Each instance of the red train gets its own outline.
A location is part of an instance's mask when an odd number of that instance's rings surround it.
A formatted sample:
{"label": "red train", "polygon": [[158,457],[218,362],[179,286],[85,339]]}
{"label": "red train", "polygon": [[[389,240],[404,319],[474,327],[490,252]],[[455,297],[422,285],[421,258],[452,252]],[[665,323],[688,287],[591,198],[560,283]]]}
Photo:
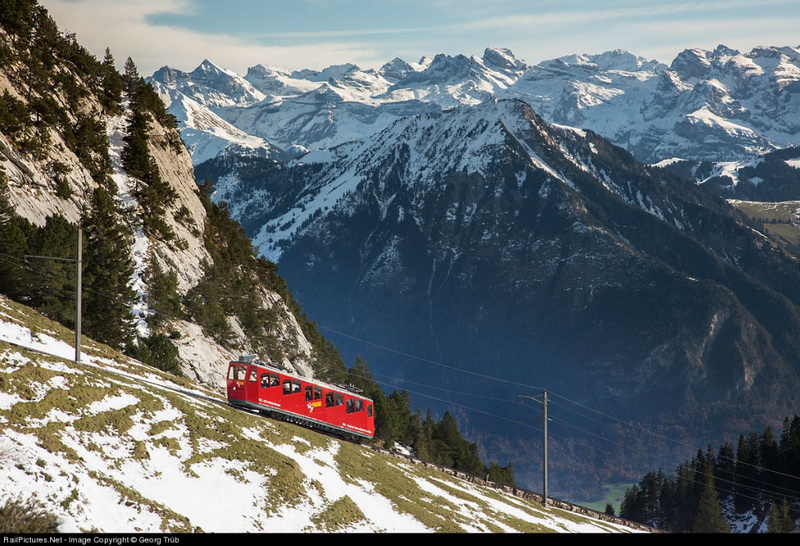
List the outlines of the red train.
{"label": "red train", "polygon": [[372,400],[342,388],[307,379],[256,361],[251,357],[243,356],[229,363],[227,379],[227,391],[228,401],[232,405],[256,410],[264,414],[323,430],[352,440],[371,439],[374,435],[374,405]]}

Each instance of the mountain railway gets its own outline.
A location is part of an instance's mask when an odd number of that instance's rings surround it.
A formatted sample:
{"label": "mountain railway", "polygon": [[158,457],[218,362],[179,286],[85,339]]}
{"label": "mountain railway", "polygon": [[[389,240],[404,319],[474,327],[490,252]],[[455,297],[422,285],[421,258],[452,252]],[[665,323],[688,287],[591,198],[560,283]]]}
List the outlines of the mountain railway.
{"label": "mountain railway", "polygon": [[[530,499],[541,502],[543,497],[538,493],[517,487],[496,483],[482,477],[472,475],[450,468],[418,459],[409,455],[368,444],[365,447],[388,456],[399,458],[409,463],[435,468],[445,473],[472,483],[493,488],[524,499]],[[663,533],[663,531],[642,524],[606,514],[575,504],[550,497],[548,497],[547,506],[583,515],[639,531],[653,533]],[[312,426],[305,420],[287,415],[279,415],[273,410],[265,415],[299,425],[318,429],[360,444],[362,439],[374,437],[374,425],[371,430],[371,434],[365,433],[358,435],[351,432],[348,436],[334,426]],[[65,359],[79,366],[101,368],[107,372],[122,375],[127,375],[115,369],[84,361],[77,362],[61,355],[2,338],[2,343],[39,354]],[[188,396],[222,404],[222,400],[178,387],[168,387],[163,384],[139,377],[138,380],[159,388],[164,388]],[[240,401],[237,403],[228,402],[229,406],[243,410],[256,410],[262,413],[261,408],[255,408]],[[234,361],[229,363],[229,368],[235,364],[239,365],[248,364],[246,369],[250,370],[250,363]],[[269,370],[273,368],[260,364],[255,364],[253,368]],[[323,386],[323,383],[303,380],[306,384]],[[333,390],[347,392],[347,390],[340,387],[330,386]],[[287,377],[297,377],[282,371],[281,373]],[[374,424],[374,409],[371,418]],[[360,396],[361,400],[371,400]],[[357,396],[354,392],[349,394]]]}
{"label": "mountain railway", "polygon": [[372,400],[341,386],[327,384],[296,375],[275,366],[258,362],[249,354],[229,363],[227,378],[227,397],[230,405],[256,411],[264,415],[319,430],[358,443],[365,439],[373,439],[375,431],[374,404]]}

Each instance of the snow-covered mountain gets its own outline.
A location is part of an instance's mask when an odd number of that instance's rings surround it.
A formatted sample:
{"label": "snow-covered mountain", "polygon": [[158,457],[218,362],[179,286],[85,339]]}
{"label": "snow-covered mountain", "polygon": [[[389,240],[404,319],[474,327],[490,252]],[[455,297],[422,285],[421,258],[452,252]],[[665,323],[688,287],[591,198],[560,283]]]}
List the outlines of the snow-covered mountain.
{"label": "snow-covered mountain", "polygon": [[[353,65],[336,66],[320,71],[290,71],[258,65],[242,77],[205,62],[193,72],[183,73],[164,67],[151,77],[176,116],[182,120],[187,142],[201,151],[193,158],[196,165],[211,156],[206,145],[196,144],[207,129],[180,112],[188,107],[175,92],[185,95],[245,133],[267,141],[270,145],[295,154],[366,138],[400,117],[440,110],[466,104],[474,105],[491,98],[517,98],[530,104],[547,122],[591,129],[630,151],[641,161],[651,163],[675,157],[697,160],[735,160],[800,143],[800,49],[789,47],[759,47],[746,54],[721,46],[712,51],[689,49],[678,55],[669,66],[620,50],[594,55],[571,55],[529,66],[504,49],[487,49],[482,57],[437,55],[412,64],[397,58],[377,70],[362,70]],[[220,135],[208,130],[208,138],[217,141]],[[252,150],[268,144],[248,144]]]}
{"label": "snow-covered mountain", "polygon": [[[800,331],[800,268],[722,201],[689,180],[637,163],[630,155],[593,132],[548,124],[521,100],[494,100],[431,114],[402,118],[364,142],[352,142],[284,164],[256,158],[222,158],[196,166],[199,177],[212,179],[219,199],[227,202],[265,255],[275,259],[299,300],[318,324],[348,335],[335,341],[347,356],[364,355],[378,374],[409,380],[415,393],[442,398],[419,385],[446,386],[446,392],[480,393],[489,399],[485,407],[471,399],[469,404],[495,416],[499,400],[515,400],[521,385],[540,385],[613,414],[684,434],[722,437],[733,422],[757,424],[790,413],[800,386],[800,346],[793,332]],[[464,417],[467,427],[486,443],[496,435],[527,435],[527,431],[477,412]],[[462,371],[458,373],[418,363],[375,347],[388,347]],[[526,420],[522,409],[505,402],[502,415],[513,422]],[[473,378],[498,369],[511,386]],[[630,452],[611,458],[635,465]],[[596,480],[597,467],[587,464],[585,471],[595,476]],[[575,468],[555,473],[565,479]]]}
{"label": "snow-covered mountain", "polygon": [[[278,148],[297,154],[313,149],[326,148],[352,140],[362,139],[384,128],[401,117],[434,111],[462,104],[476,104],[507,88],[521,76],[527,66],[506,50],[487,49],[482,57],[451,56],[441,55],[412,64],[396,58],[378,70],[362,70],[354,65],[333,66],[321,71],[289,71],[261,65],[250,68],[246,76],[239,77],[206,61],[192,73],[184,73],[165,67],[155,73],[149,80],[160,92],[171,112],[182,121],[182,131],[189,131],[186,140],[191,150],[195,146],[205,149],[207,145],[197,143],[197,133],[207,131],[211,140],[220,134],[193,120],[198,117],[183,113],[191,106],[181,99],[183,94],[246,133],[265,140]],[[252,88],[263,94],[261,100],[252,92],[245,101],[241,90]],[[209,157],[209,153],[202,153],[193,159],[196,164]],[[223,99],[229,89],[236,90],[227,100]],[[209,73],[220,75],[211,79]]]}
{"label": "snow-covered mountain", "polygon": [[669,67],[635,58],[631,54],[619,51],[595,56],[582,56],[558,59],[532,67],[512,89],[514,95],[528,101],[547,121],[592,129],[634,154],[639,160],[650,163],[674,157],[703,160],[734,160],[799,143],[800,126],[797,115],[800,105],[800,49],[786,47],[758,48],[744,54],[719,45],[714,51],[686,50],[677,56]]}

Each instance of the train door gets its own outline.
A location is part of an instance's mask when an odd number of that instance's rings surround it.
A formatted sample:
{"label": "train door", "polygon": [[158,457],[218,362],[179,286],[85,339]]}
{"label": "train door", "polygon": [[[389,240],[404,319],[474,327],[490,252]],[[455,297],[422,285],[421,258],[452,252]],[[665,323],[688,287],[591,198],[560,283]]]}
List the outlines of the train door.
{"label": "train door", "polygon": [[299,380],[291,378],[284,378],[282,381],[282,409],[301,415],[305,415],[302,388],[302,384]]}
{"label": "train door", "polygon": [[249,366],[247,372],[247,377],[245,383],[245,389],[248,402],[259,403],[258,391],[259,387],[258,378],[258,369],[254,366]]}
{"label": "train door", "polygon": [[246,382],[248,369],[248,366],[245,364],[230,362],[227,379],[227,395],[229,401],[243,401],[247,400]]}

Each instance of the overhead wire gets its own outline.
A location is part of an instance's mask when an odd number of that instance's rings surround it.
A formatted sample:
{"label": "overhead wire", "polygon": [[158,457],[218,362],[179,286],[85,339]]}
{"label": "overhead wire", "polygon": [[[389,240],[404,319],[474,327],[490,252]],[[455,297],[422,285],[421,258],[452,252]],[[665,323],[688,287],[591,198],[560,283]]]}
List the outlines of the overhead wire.
{"label": "overhead wire", "polygon": [[[548,400],[553,404],[602,426],[608,426],[600,417],[617,424],[674,444],[689,449],[702,451],[702,449],[689,443],[655,431],[647,427],[624,420],[555,392],[547,388],[547,394],[567,403]],[[524,383],[469,370],[464,370],[455,366],[442,363],[432,359],[421,357],[355,336],[340,331],[323,325],[316,325],[321,329],[373,347],[449,370],[485,379],[530,389],[545,390],[545,389]],[[587,429],[564,420],[548,416],[548,420],[619,447],[628,447],[627,445],[615,440],[601,436]],[[476,411],[499,419],[510,420],[504,416],[455,403],[451,400],[435,397],[416,391],[414,394],[472,411]],[[784,473],[748,463],[731,459],[739,464],[751,467],[755,470],[777,475],[786,478],[800,481],[800,477]],[[509,403],[509,399],[499,399],[471,393],[461,393],[428,384],[415,384],[461,396],[472,396],[497,400],[504,403]],[[754,491],[773,496],[782,494],[771,490],[772,484],[761,481],[765,488],[757,488],[739,483],[734,484],[740,488],[745,487]],[[785,492],[784,497],[797,491],[778,486],[778,489]],[[590,445],[585,447],[610,455],[614,454]],[[591,416],[583,415],[566,403],[588,412]],[[531,424],[518,422],[518,424],[534,428]],[[549,431],[553,436],[567,438]]]}

